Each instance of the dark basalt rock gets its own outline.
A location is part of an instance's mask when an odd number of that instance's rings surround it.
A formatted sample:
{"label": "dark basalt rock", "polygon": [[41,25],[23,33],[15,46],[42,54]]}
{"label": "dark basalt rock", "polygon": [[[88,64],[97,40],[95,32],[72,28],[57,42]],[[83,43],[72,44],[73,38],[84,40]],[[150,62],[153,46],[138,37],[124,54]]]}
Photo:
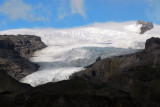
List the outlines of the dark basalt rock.
{"label": "dark basalt rock", "polygon": [[12,77],[18,80],[19,80],[27,75],[36,71],[37,69],[38,71],[39,66],[35,64],[30,62],[29,59],[34,53],[37,49],[38,50],[45,48],[47,46],[41,41],[40,37],[27,35],[16,35],[18,36],[10,35],[0,35],[0,69],[5,71]]}
{"label": "dark basalt rock", "polygon": [[146,22],[139,20],[138,19],[137,24],[138,24],[142,25],[140,29],[141,30],[140,33],[141,34],[145,33],[146,31],[150,30],[154,27],[152,23],[150,22]]}

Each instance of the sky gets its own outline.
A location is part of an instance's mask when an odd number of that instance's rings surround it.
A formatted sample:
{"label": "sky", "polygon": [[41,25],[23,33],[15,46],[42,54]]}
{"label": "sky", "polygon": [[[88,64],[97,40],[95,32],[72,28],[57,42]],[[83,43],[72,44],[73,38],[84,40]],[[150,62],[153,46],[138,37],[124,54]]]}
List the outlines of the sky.
{"label": "sky", "polygon": [[69,28],[88,25],[90,24],[97,23],[112,22],[110,21],[119,22],[141,20],[152,22],[158,24],[160,24],[160,0],[0,0],[0,31],[5,30],[11,29],[28,28]]}

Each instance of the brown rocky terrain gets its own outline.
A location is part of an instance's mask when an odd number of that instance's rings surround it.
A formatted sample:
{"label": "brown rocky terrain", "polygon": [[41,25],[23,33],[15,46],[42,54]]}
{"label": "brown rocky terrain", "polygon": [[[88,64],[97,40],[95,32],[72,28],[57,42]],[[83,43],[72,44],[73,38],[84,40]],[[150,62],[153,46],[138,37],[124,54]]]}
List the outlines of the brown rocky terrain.
{"label": "brown rocky terrain", "polygon": [[29,59],[34,53],[36,51],[45,48],[46,46],[41,40],[41,38],[36,36],[22,35],[0,35],[0,69],[5,71],[12,77],[18,80],[19,80],[25,76],[36,71],[38,69],[38,65],[35,64],[30,62]]}

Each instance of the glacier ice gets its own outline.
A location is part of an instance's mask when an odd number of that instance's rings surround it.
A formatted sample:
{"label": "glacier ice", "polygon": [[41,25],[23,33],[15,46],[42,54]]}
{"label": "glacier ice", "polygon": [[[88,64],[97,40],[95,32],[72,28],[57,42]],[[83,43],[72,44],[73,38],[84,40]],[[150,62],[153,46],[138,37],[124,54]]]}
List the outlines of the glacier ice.
{"label": "glacier ice", "polygon": [[90,25],[81,27],[64,29],[55,29],[51,28],[45,29],[15,29],[11,30],[1,31],[0,34],[15,34],[13,35],[22,34],[33,35],[40,36],[42,40],[48,47],[42,50],[36,52],[30,60],[33,62],[37,63],[41,66],[38,71],[31,74],[22,79],[21,82],[27,83],[33,86],[44,84],[48,82],[55,82],[67,79],[69,79],[69,76],[73,74],[74,72],[78,72],[84,69],[84,67],[89,65],[95,62],[98,57],[104,58],[111,57],[124,54],[133,53],[139,51],[139,49],[144,49],[146,39],[153,37],[160,37],[160,25],[155,25],[153,29],[149,31],[142,35],[139,35],[140,25],[136,25],[136,21],[131,21],[129,22],[116,23],[114,22],[101,23],[97,23]]}

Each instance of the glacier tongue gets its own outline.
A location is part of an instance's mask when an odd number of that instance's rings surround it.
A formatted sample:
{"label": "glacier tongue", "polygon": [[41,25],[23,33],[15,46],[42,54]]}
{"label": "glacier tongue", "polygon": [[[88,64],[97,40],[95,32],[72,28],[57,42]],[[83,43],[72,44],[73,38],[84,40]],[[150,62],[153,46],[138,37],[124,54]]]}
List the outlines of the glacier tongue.
{"label": "glacier tongue", "polygon": [[136,22],[132,21],[133,22],[115,23],[113,22],[100,24],[98,23],[93,25],[76,28],[64,29],[17,29],[13,30],[1,31],[0,34],[23,34],[40,36],[42,40],[48,47],[42,50],[36,52],[34,56],[30,60],[39,64],[40,68],[38,71],[27,76],[20,81],[31,84],[33,86],[44,84],[48,82],[55,82],[67,79],[74,73],[84,69],[84,67],[89,65],[95,62],[98,57],[105,58],[125,54],[136,52],[140,49],[144,49],[146,39],[153,37],[160,37],[160,26],[156,25],[155,24],[154,29],[151,30],[142,35],[139,34],[140,26],[136,26]]}

